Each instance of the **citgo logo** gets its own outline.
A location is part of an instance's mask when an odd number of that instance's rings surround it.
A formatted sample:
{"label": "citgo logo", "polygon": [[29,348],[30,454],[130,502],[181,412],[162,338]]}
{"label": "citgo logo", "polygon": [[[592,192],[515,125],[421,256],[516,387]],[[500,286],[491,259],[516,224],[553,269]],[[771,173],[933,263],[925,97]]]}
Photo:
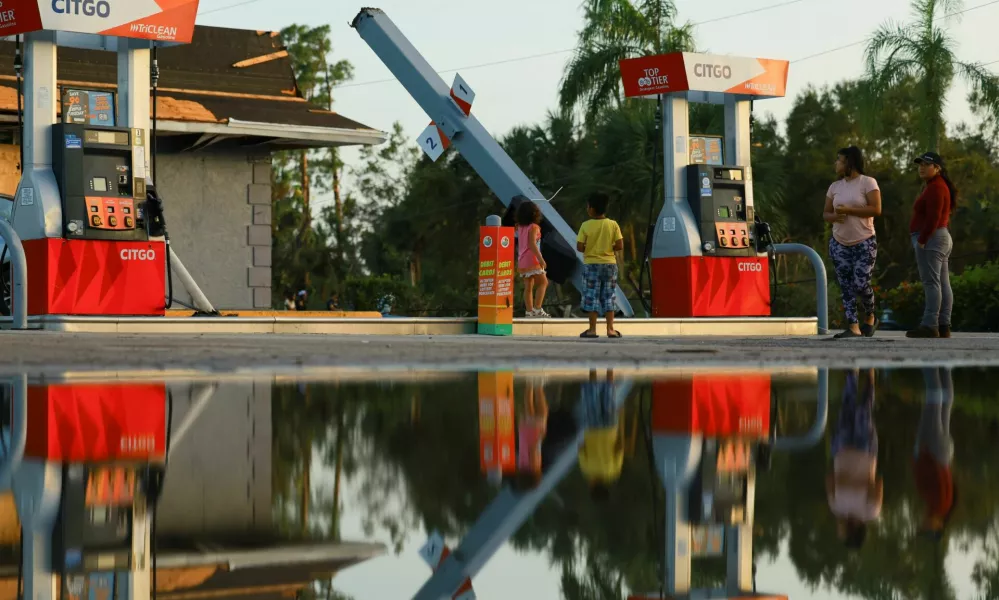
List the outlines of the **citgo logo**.
{"label": "citgo logo", "polygon": [[740,262],[738,265],[738,272],[762,272],[762,266],[760,263],[752,262]]}
{"label": "citgo logo", "polygon": [[149,249],[122,249],[120,253],[121,259],[125,261],[132,261],[136,260],[143,261],[152,261],[156,259],[156,254],[155,250]]}
{"label": "citgo logo", "polygon": [[52,11],[57,14],[65,14],[89,16],[96,16],[102,18],[109,18],[111,10],[108,0],[51,0],[51,7]]}

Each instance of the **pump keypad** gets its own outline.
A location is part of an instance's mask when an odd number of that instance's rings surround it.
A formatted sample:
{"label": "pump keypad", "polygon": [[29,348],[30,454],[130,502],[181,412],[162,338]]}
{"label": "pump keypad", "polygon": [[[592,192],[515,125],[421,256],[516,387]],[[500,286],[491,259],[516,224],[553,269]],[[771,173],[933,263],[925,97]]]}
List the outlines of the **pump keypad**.
{"label": "pump keypad", "polygon": [[720,222],[715,222],[715,229],[717,233],[719,247],[733,249],[750,248],[748,230],[746,223]]}
{"label": "pump keypad", "polygon": [[[134,219],[129,216],[119,220],[118,215],[132,215],[134,210],[134,200],[130,198],[118,197],[89,197],[85,198],[88,212],[91,216],[90,223],[91,228],[120,231],[135,229]],[[106,220],[100,215],[106,215]]]}

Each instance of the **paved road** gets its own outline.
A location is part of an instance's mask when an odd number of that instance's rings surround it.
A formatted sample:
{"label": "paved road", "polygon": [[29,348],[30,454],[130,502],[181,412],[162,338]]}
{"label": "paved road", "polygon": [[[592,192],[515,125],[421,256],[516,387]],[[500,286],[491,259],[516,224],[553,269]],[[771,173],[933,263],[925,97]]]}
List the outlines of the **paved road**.
{"label": "paved road", "polygon": [[411,366],[457,368],[493,367],[517,364],[542,365],[657,366],[695,363],[757,365],[789,365],[845,367],[860,363],[881,366],[915,366],[919,364],[949,362],[999,365],[999,334],[960,335],[948,340],[908,340],[895,333],[881,333],[876,339],[832,340],[825,338],[705,338],[593,340],[550,338],[495,338],[472,336],[411,337],[288,335],[160,335],[72,334],[49,332],[0,332],[0,372],[56,373],[68,370],[180,369],[227,371],[246,369],[280,369],[307,366],[347,366],[370,367]]}

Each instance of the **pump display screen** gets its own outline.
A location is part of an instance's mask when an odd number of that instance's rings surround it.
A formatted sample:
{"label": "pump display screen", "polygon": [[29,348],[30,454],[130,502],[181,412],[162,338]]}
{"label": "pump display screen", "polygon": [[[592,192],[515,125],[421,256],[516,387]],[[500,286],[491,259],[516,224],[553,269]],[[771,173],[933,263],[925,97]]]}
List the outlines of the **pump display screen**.
{"label": "pump display screen", "polygon": [[722,218],[731,218],[731,214],[730,211],[728,207],[719,207],[718,212],[718,216]]}
{"label": "pump display screen", "polygon": [[65,89],[62,100],[62,118],[65,123],[81,124],[91,126],[113,127],[116,125],[115,92],[105,91],[70,89]]}
{"label": "pump display screen", "polygon": [[95,191],[104,192],[108,192],[108,182],[106,178],[102,177],[94,177],[92,181],[93,187],[91,188]]}

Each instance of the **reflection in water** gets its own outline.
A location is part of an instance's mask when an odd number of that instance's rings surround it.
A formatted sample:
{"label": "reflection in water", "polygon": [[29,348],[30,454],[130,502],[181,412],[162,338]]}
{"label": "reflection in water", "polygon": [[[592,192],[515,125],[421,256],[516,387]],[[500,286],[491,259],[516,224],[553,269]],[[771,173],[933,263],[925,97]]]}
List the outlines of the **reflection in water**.
{"label": "reflection in water", "polygon": [[[328,599],[410,598],[431,580],[435,565],[417,552],[436,531],[452,552],[478,547],[481,551],[459,553],[469,566],[473,587],[477,598],[657,599],[661,589],[746,587],[798,598],[999,599],[999,411],[997,370],[931,369],[818,373],[814,370],[738,373],[710,370],[423,374],[374,381],[222,380],[213,384],[170,382],[175,437],[158,524],[161,556],[280,547],[292,558],[301,543],[327,542],[372,552],[381,542],[389,553],[343,569],[340,564],[318,570],[336,574],[304,587],[276,571],[262,571],[254,583],[279,582],[269,593]],[[0,575],[15,589],[17,524],[9,502],[2,506]],[[174,587],[163,596],[199,598],[220,594],[178,572],[160,578]],[[829,387],[828,423],[821,423],[818,399],[825,381]],[[233,577],[237,571],[202,574],[202,579]]]}
{"label": "reflection in water", "polygon": [[[627,398],[594,439],[601,467],[615,479],[596,494],[585,465],[589,439],[579,411],[591,376],[510,375],[507,444],[513,457],[519,447],[517,425],[529,412],[528,391],[542,386],[549,413],[541,446],[543,476],[568,444],[578,439],[567,474],[473,578],[477,597],[627,598],[630,593],[657,593],[663,584],[667,504],[660,475],[656,472],[653,428],[658,417],[699,424],[715,433],[736,413],[721,410],[741,402],[742,412],[754,408],[739,439],[755,440],[749,459],[740,445],[715,444],[713,469],[718,472],[717,453],[756,468],[752,562],[760,588],[794,597],[996,598],[999,533],[999,456],[981,449],[995,447],[997,407],[991,396],[997,377],[992,372],[967,370],[951,373],[955,398],[949,412],[939,411],[943,431],[956,431],[952,479],[961,491],[938,543],[919,531],[928,528],[924,513],[943,514],[947,494],[926,495],[915,452],[928,401],[947,387],[926,382],[918,371],[830,373],[830,421],[815,445],[779,444],[766,453],[767,440],[801,436],[816,422],[817,373],[740,374],[744,380],[714,372],[673,372],[659,376],[613,373],[614,381],[633,385]],[[503,468],[500,490],[483,449],[483,377],[458,375],[434,382],[342,385],[336,395],[356,418],[352,452],[360,459],[343,484],[343,530],[391,543],[398,553],[342,572],[333,583],[357,598],[410,597],[427,582],[432,572],[415,554],[431,532],[439,531],[454,550],[501,491],[512,488],[520,495],[539,488],[536,477],[523,486],[515,460]],[[845,447],[868,453],[867,485],[855,487],[853,505],[847,488],[845,506],[870,511],[863,546],[850,548],[840,534],[825,476],[836,473],[835,458]],[[725,555],[718,557],[718,528],[694,529],[692,542],[703,557],[693,559],[691,587],[722,588],[727,583]],[[704,394],[714,413],[655,411],[654,391],[670,396]],[[735,486],[715,486],[713,511],[718,514],[739,497],[728,495]],[[569,415],[576,425],[560,436],[554,431],[558,415]],[[929,475],[939,493],[947,471],[938,468]]]}
{"label": "reflection in water", "polygon": [[832,470],[827,477],[826,482],[830,508],[837,521],[837,532],[848,548],[858,549],[864,545],[868,524],[877,520],[881,513],[884,493],[884,480],[877,472],[878,448],[878,435],[875,423],[874,407],[875,401],[875,375],[873,369],[864,371],[862,384],[858,383],[858,374],[854,371],[847,372],[842,402],[832,441]]}

